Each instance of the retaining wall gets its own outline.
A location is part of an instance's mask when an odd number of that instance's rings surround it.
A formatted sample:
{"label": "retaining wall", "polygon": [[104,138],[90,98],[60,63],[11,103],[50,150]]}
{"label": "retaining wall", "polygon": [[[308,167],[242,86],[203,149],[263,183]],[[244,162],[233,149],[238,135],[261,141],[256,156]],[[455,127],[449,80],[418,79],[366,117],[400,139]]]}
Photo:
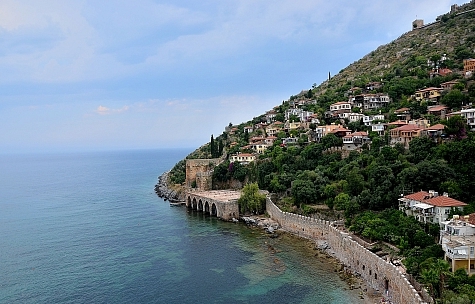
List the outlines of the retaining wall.
{"label": "retaining wall", "polygon": [[338,259],[351,271],[355,274],[359,275],[368,285],[389,297],[394,304],[421,304],[425,303],[404,274],[399,271],[394,265],[379,257],[356,242],[349,234],[339,230],[330,222],[285,212],[282,212],[267,196],[266,206],[266,210],[270,217],[278,222],[284,230],[305,238],[313,240],[325,240],[330,247],[329,252]]}

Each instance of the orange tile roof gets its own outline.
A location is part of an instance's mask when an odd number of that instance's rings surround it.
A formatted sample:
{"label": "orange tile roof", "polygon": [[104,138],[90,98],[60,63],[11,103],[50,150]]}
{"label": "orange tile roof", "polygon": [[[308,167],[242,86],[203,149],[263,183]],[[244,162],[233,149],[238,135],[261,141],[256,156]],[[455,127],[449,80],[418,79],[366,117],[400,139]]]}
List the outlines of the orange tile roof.
{"label": "orange tile roof", "polygon": [[438,124],[431,126],[425,129],[426,130],[444,130],[445,128],[445,126],[441,124]]}
{"label": "orange tile roof", "polygon": [[442,105],[439,105],[431,107],[428,109],[428,112],[436,112],[449,108],[446,106]]}
{"label": "orange tile roof", "polygon": [[412,124],[408,124],[396,128],[391,131],[412,131],[421,130],[424,129],[419,127],[416,125]]}
{"label": "orange tile roof", "polygon": [[405,198],[412,199],[410,200],[420,201],[422,202],[425,198],[429,196],[429,193],[425,191],[418,191],[420,192],[410,194],[403,197]]}
{"label": "orange tile roof", "polygon": [[247,157],[251,157],[255,155],[248,153],[239,153],[241,154],[232,155],[234,156]]}
{"label": "orange tile roof", "polygon": [[335,130],[330,131],[330,133],[345,132],[350,132],[352,131],[344,128],[338,127],[340,128],[333,129]]}
{"label": "orange tile roof", "polygon": [[400,113],[408,111],[410,111],[410,109],[405,107],[406,108],[401,108],[394,111],[396,113]]}
{"label": "orange tile roof", "polygon": [[440,91],[444,89],[440,88],[434,87],[430,87],[428,88],[422,89],[415,92],[420,92],[433,91],[433,90]]}
{"label": "orange tile roof", "polygon": [[441,207],[462,207],[467,205],[467,204],[449,197],[443,195],[435,197],[429,198],[429,193],[425,191],[422,191],[415,193],[404,196],[404,198],[410,199],[416,201],[423,202],[434,206]]}
{"label": "orange tile roof", "polygon": [[468,221],[470,224],[475,225],[475,213],[472,213],[467,216],[469,216]]}
{"label": "orange tile roof", "polygon": [[434,206],[441,207],[462,207],[467,205],[467,204],[449,197],[441,195],[443,196],[440,196],[434,197],[425,201],[426,202]]}
{"label": "orange tile roof", "polygon": [[387,124],[390,125],[407,125],[407,122],[399,120],[395,121]]}

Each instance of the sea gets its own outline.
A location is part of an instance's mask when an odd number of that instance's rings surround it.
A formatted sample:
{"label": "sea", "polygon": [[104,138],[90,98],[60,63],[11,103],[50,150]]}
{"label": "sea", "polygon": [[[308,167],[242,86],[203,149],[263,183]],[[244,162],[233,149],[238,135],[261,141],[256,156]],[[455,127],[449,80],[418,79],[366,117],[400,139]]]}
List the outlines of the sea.
{"label": "sea", "polygon": [[306,242],[288,235],[272,238],[259,229],[248,227],[244,224],[225,222],[185,207],[172,206],[153,193],[158,176],[192,151],[182,149],[101,152],[0,155],[0,303],[257,303],[362,303],[355,291],[334,272],[335,267],[327,260],[316,257],[316,251]]}

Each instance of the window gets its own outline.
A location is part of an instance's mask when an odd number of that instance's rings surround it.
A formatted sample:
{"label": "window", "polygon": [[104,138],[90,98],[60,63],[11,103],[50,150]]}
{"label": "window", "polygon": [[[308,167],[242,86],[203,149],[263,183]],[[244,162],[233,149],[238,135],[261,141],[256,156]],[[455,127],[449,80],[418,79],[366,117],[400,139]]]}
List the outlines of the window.
{"label": "window", "polygon": [[470,248],[470,255],[473,255],[474,253],[474,248],[472,245]]}

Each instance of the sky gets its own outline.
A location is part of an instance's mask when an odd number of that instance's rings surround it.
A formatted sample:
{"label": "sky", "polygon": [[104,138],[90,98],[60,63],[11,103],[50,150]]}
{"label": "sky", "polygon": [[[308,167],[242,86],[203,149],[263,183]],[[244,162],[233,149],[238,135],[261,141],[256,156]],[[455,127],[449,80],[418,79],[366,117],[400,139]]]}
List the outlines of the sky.
{"label": "sky", "polygon": [[279,104],[284,100],[325,80],[329,72],[333,75],[378,47],[391,41],[410,30],[414,19],[423,19],[427,23],[434,21],[436,17],[449,11],[451,4],[462,4],[467,1],[451,0],[335,0],[331,1],[311,0],[272,1],[252,0],[203,0],[199,1],[169,0],[100,1],[92,0],[0,0],[0,153],[15,153],[49,151],[72,151],[177,148],[195,148],[209,141],[211,135],[218,136],[230,122],[236,124],[250,120]]}

